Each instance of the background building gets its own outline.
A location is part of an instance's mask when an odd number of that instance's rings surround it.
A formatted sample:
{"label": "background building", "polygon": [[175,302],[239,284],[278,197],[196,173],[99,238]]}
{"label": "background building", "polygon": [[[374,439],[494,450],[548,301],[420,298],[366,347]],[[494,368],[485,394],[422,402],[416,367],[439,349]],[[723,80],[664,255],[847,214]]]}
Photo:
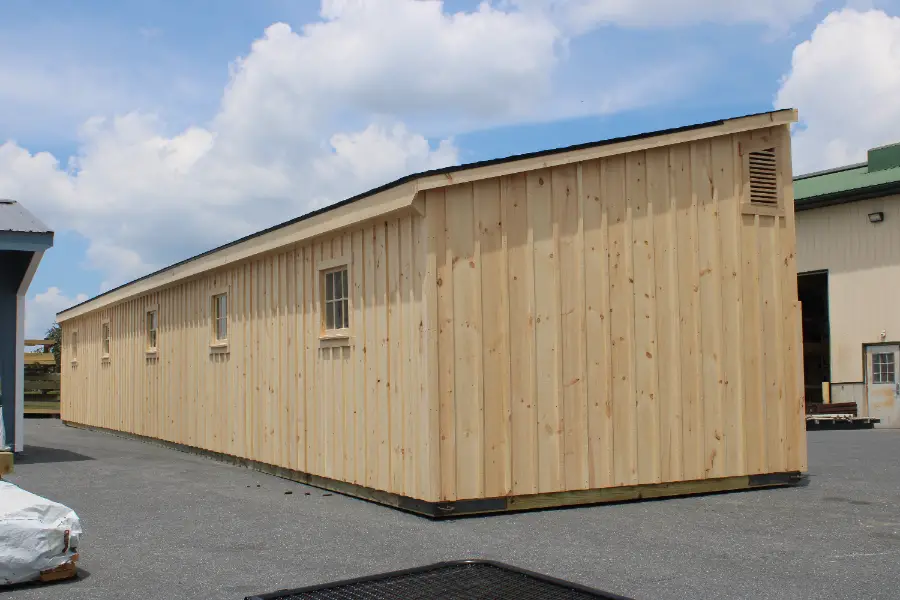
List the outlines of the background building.
{"label": "background building", "polygon": [[22,423],[24,408],[24,352],[25,344],[24,331],[25,295],[44,252],[53,245],[53,233],[19,203],[11,200],[0,199],[0,401],[7,441],[17,453],[24,448],[24,433]]}
{"label": "background building", "polygon": [[807,400],[822,401],[822,382],[831,382],[832,401],[856,401],[861,415],[881,418],[881,427],[900,427],[900,403],[898,399],[898,370],[900,363],[900,200],[900,144],[869,150],[868,162],[797,177],[794,188],[797,216],[798,291],[803,311],[804,353]]}

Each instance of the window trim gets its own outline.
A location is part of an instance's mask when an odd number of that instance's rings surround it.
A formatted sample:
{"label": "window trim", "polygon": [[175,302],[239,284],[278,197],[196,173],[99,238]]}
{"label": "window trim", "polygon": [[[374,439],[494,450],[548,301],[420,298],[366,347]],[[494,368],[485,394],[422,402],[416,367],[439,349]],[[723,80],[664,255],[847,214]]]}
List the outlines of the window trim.
{"label": "window trim", "polygon": [[[159,352],[159,304],[153,304],[145,307],[144,314],[145,351],[145,354],[149,357],[157,356]],[[149,334],[150,332],[147,320],[150,313],[156,312],[156,345],[152,346],[150,345]]]}
{"label": "window trim", "polygon": [[[738,150],[741,161],[741,214],[777,216],[785,216],[784,174],[785,146],[780,135],[772,131],[753,132],[758,137],[743,139],[738,142]],[[751,202],[750,153],[773,148],[776,155],[776,190],[777,196],[775,205],[768,205]]]}
{"label": "window trim", "polygon": [[[101,361],[109,361],[111,353],[111,341],[112,337],[111,332],[111,326],[109,317],[101,319],[100,338]],[[108,334],[108,338],[104,338],[104,326],[106,329]],[[104,346],[108,346],[105,349]]]}
{"label": "window trim", "polygon": [[[209,345],[210,353],[229,353],[229,331],[230,297],[230,290],[228,286],[221,286],[211,290],[208,297],[209,317],[210,326],[209,330],[210,340]],[[223,294],[225,297],[225,315],[226,337],[222,339],[217,338],[217,306],[216,299]]]}
{"label": "window trim", "polygon": [[[317,263],[316,296],[320,314],[319,323],[320,328],[319,335],[320,347],[343,347],[352,345],[353,339],[351,334],[353,325],[351,318],[353,307],[351,291],[352,287],[350,257],[340,257],[338,258],[322,260]],[[324,283],[327,273],[346,271],[347,288],[344,292],[347,296],[341,299],[346,300],[346,321],[349,326],[335,329],[328,329],[326,321],[326,300]]]}

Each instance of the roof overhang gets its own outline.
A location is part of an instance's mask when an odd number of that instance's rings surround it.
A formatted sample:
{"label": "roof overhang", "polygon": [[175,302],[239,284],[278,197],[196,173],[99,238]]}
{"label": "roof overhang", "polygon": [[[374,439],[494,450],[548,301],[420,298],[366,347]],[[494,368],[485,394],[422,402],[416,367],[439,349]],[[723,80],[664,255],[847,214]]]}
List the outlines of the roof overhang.
{"label": "roof overhang", "polygon": [[708,123],[498,159],[410,175],[360,195],[191,258],[126,284],[58,313],[57,320],[61,322],[110,305],[244,260],[399,211],[415,210],[424,215],[424,203],[418,194],[427,190],[634,152],[795,123],[799,119],[796,109],[786,109]]}
{"label": "roof overhang", "polygon": [[0,250],[8,250],[32,252],[42,252],[53,246],[54,234],[51,232],[38,233],[32,232],[6,231],[0,231]]}
{"label": "roof overhang", "polygon": [[860,201],[875,198],[896,195],[900,195],[900,180],[870,187],[819,195],[805,198],[801,200],[795,201],[795,211],[799,212]]}

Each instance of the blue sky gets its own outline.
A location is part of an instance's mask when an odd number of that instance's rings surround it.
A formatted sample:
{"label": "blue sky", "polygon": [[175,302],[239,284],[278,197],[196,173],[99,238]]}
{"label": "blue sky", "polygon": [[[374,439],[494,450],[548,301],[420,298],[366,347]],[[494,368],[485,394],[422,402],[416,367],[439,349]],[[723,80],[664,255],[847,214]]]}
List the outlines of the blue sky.
{"label": "blue sky", "polygon": [[45,257],[29,292],[29,335],[38,335],[66,305],[198,252],[413,171],[768,110],[785,104],[799,108],[803,122],[795,137],[795,170],[800,171],[860,160],[869,146],[900,140],[900,109],[892,108],[900,88],[900,1],[758,0],[754,3],[684,0],[675,11],[663,0],[504,0],[482,7],[470,1],[357,0],[157,1],[6,1],[0,5],[0,195],[18,198],[56,230],[56,245]]}

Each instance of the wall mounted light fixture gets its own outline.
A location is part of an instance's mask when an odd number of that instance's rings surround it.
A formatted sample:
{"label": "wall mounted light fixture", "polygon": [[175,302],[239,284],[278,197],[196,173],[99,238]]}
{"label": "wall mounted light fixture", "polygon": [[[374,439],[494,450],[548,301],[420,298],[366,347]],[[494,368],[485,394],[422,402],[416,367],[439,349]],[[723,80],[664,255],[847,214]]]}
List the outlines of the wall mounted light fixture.
{"label": "wall mounted light fixture", "polygon": [[884,221],[884,212],[875,212],[873,213],[869,213],[868,216],[870,223],[879,223]]}

